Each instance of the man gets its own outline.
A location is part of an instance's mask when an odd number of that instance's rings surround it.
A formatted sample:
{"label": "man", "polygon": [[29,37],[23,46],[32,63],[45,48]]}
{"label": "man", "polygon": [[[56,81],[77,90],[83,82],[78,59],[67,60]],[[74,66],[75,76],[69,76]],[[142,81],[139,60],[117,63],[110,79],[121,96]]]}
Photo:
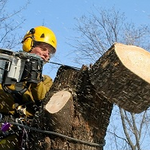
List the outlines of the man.
{"label": "man", "polygon": [[[30,117],[34,115],[34,111],[32,107],[37,101],[40,101],[44,99],[46,94],[49,90],[52,84],[52,80],[49,76],[45,75],[43,75],[43,80],[37,83],[31,83],[29,87],[26,92],[19,96],[19,103],[17,106],[16,104],[14,96],[8,93],[4,92],[1,85],[0,86],[0,112],[3,116],[11,114],[13,115],[16,113],[16,109],[20,108],[20,106],[22,106],[26,108],[24,114],[28,117]],[[30,53],[33,53],[39,56],[43,59],[44,63],[48,62],[52,55],[56,52],[56,48],[57,42],[55,35],[49,28],[43,26],[39,26],[34,28],[33,28],[27,32],[22,41],[23,46],[23,51]],[[16,143],[17,139],[12,136],[10,139],[9,136],[4,139],[0,140],[0,149],[10,149],[7,147],[11,147],[11,150],[14,149],[12,148],[17,149]],[[12,85],[9,87],[13,89],[17,88]],[[14,143],[16,144],[11,144]]]}
{"label": "man", "polygon": [[[48,62],[51,57],[56,51],[57,41],[55,35],[51,30],[46,27],[42,26],[37,26],[39,27],[33,28],[29,31],[27,33],[24,37],[23,42],[22,40],[23,46],[23,50],[26,52],[32,53],[36,54],[42,58],[45,63]],[[31,88],[31,92],[27,94],[27,92],[24,94],[30,95],[30,97],[32,101],[43,100],[45,97],[45,95],[49,90],[52,84],[52,79],[48,76],[44,75],[43,77],[43,81],[37,84],[32,84]]]}
{"label": "man", "polygon": [[[30,53],[34,53],[41,57],[45,63],[49,61],[50,57],[56,52],[56,47],[57,43],[56,38],[54,34],[51,30],[46,27],[42,26],[37,26],[39,27],[33,28],[27,32],[22,41],[23,46],[23,51]],[[32,101],[32,102],[39,101],[43,100],[45,97],[45,95],[49,90],[52,84],[52,80],[49,76],[45,75],[43,75],[43,80],[37,84],[32,82],[29,88],[22,96],[19,102],[20,103],[24,104],[25,102]],[[15,112],[13,97],[11,94],[8,94],[3,91],[1,85],[0,86],[0,94],[4,96],[1,96],[0,99],[0,112],[7,113],[13,113],[14,110]],[[32,115],[29,111],[28,115]],[[16,87],[11,87],[14,88]]]}

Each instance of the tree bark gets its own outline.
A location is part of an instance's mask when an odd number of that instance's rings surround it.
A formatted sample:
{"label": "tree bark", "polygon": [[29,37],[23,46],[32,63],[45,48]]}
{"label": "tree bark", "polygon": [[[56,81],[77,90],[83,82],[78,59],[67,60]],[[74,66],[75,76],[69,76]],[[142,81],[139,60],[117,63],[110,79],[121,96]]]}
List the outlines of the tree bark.
{"label": "tree bark", "polygon": [[124,45],[119,43],[115,43],[93,66],[89,73],[90,78],[92,85],[96,88],[97,92],[111,102],[116,104],[120,107],[130,112],[137,113],[139,113],[147,109],[150,105],[150,77],[149,73],[150,61],[150,53],[143,49],[139,47],[128,45]]}
{"label": "tree bark", "polygon": [[135,113],[140,113],[149,107],[150,103],[150,78],[149,74],[150,58],[150,54],[142,48],[116,43],[90,68],[84,66],[79,70],[66,66],[61,66],[58,71],[52,87],[47,94],[45,99],[43,102],[43,106],[38,113],[37,117],[35,117],[33,126],[43,130],[52,131],[52,133],[47,133],[31,132],[31,149],[54,150],[102,150],[104,145],[104,140],[112,109],[114,103],[128,111]]}
{"label": "tree bark", "polygon": [[[32,135],[35,143],[41,143],[33,145],[38,149],[64,150],[102,150],[105,142],[104,138],[106,134],[106,130],[109,123],[109,119],[111,114],[113,104],[108,101],[103,97],[96,92],[94,87],[91,85],[88,74],[88,68],[84,66],[81,70],[77,70],[66,66],[59,67],[59,69],[51,90],[48,92],[44,102],[44,109],[41,114],[36,120],[35,126],[41,129],[51,131],[65,135],[64,137],[56,135],[50,134],[44,134],[36,132],[33,132]],[[52,111],[56,113],[50,113],[52,107],[47,108],[45,106],[49,103],[50,98],[52,98],[58,92],[63,91],[68,91],[71,93],[72,97],[68,99],[63,108],[62,108],[58,111]],[[65,136],[71,137],[72,138],[66,138]],[[46,109],[50,109],[49,113]],[[51,102],[50,106],[53,105]],[[54,103],[55,106],[55,101]]]}

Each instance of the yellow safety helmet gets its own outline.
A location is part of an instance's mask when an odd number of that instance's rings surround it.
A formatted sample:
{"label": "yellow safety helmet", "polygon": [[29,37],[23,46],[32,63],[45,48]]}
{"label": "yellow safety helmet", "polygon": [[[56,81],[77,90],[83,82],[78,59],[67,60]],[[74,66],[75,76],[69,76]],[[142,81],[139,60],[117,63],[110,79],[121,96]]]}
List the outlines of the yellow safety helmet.
{"label": "yellow safety helmet", "polygon": [[22,41],[23,46],[22,47],[25,52],[30,52],[33,46],[34,46],[34,42],[43,42],[49,44],[56,50],[57,42],[55,35],[52,30],[51,30],[48,28],[44,26],[40,26],[33,28],[27,32]]}

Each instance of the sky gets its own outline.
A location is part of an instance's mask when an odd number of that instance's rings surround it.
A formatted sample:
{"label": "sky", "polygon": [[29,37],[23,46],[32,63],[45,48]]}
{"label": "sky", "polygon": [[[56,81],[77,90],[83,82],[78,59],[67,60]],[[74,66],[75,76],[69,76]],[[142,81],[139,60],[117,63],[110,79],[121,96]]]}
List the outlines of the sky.
{"label": "sky", "polygon": [[[79,18],[83,15],[89,15],[89,13],[94,12],[96,13],[95,8],[101,8],[108,9],[113,7],[117,10],[124,13],[128,20],[138,25],[141,24],[150,25],[150,0],[67,0],[63,1],[59,0],[30,0],[30,1],[26,8],[20,13],[15,17],[16,22],[21,22],[21,18],[26,18],[25,22],[22,24],[22,28],[18,30],[18,34],[23,37],[26,32],[32,28],[40,25],[44,25],[48,27],[53,30],[56,35],[57,39],[57,51],[54,58],[50,61],[53,61],[59,63],[74,66],[78,66],[73,61],[73,54],[71,48],[68,44],[70,38],[76,36],[76,32],[72,29],[74,28],[76,23],[77,23],[75,18]],[[27,0],[8,0],[7,7],[7,11],[13,11],[20,8],[26,4]],[[54,66],[52,70],[48,68],[50,65],[53,66],[53,64],[46,64],[43,71],[44,74],[48,74],[50,76],[54,79],[56,75],[58,67]],[[20,47],[21,50],[21,44]]]}
{"label": "sky", "polygon": [[[67,0],[63,1],[59,0],[42,0],[44,1],[36,0],[38,1],[33,0],[29,0],[29,4],[27,6],[22,12],[17,15],[15,19],[17,23],[21,22],[21,18],[24,18],[26,20],[22,25],[22,29],[18,30],[18,34],[19,34],[23,37],[25,33],[33,27],[35,27],[40,25],[44,25],[48,27],[53,30],[56,35],[57,39],[57,51],[54,58],[50,60],[58,63],[76,66],[78,65],[73,62],[73,54],[69,45],[70,41],[69,39],[76,36],[76,34],[73,29],[77,23],[76,18],[80,18],[83,14],[88,16],[90,12],[95,12],[95,8],[104,8],[108,9],[114,7],[115,9],[125,13],[126,17],[131,21],[136,24],[142,23],[143,24],[149,24],[150,16],[150,8],[149,10],[150,2],[147,0],[142,0],[144,1],[138,0],[83,0]],[[7,7],[7,11],[11,11],[16,10],[22,7],[26,4],[27,0],[22,1],[18,0],[8,0]],[[47,69],[48,66],[53,64],[47,64],[43,72],[46,74],[48,74],[54,79],[56,75],[57,70],[59,66],[53,66],[54,70],[51,70]],[[21,46],[20,44],[20,48],[21,50]]]}

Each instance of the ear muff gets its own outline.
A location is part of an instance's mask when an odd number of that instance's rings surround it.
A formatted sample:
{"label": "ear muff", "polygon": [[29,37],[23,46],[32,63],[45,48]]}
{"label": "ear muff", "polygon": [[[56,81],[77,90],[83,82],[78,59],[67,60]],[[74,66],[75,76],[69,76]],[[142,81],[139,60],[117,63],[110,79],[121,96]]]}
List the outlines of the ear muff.
{"label": "ear muff", "polygon": [[22,44],[22,47],[25,52],[30,52],[32,47],[33,47],[34,39],[34,37],[35,29],[33,28],[29,31],[28,32],[24,38],[22,42],[23,46]]}
{"label": "ear muff", "polygon": [[33,46],[33,41],[32,37],[28,37],[21,43],[23,43],[22,47],[25,52],[30,52],[30,51]]}

